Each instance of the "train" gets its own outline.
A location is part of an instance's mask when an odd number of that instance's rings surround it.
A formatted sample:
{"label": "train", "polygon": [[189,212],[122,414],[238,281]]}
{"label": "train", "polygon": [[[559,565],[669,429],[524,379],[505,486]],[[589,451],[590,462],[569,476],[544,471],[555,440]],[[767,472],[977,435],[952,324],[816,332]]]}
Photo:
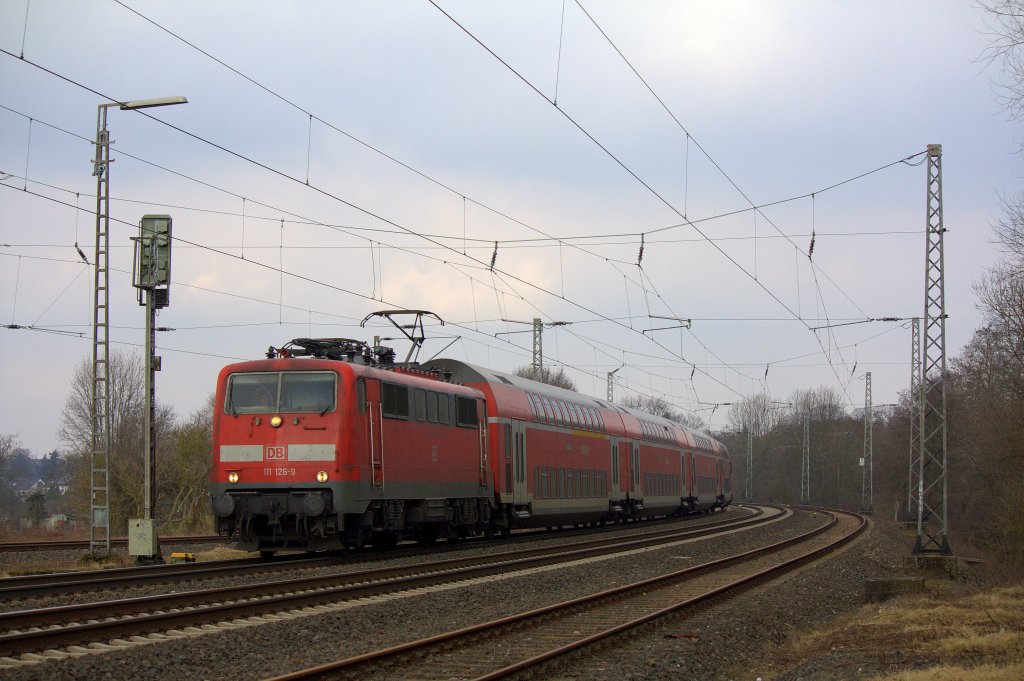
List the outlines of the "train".
{"label": "train", "polygon": [[317,551],[391,546],[406,539],[428,544],[439,539],[507,536],[516,529],[614,523],[724,509],[732,500],[731,464],[726,447],[713,438],[669,420],[569,390],[452,359],[433,359],[427,365],[394,362],[394,350],[351,339],[296,339],[279,348],[269,348],[266,358],[227,365],[218,375],[214,405],[210,493],[217,530],[237,548],[267,555],[286,549]]}

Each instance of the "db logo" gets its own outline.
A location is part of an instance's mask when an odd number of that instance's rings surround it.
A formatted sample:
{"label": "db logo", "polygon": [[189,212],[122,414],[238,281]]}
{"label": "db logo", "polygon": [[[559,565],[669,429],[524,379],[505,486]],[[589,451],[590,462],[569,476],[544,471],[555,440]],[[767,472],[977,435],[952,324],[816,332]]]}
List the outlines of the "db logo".
{"label": "db logo", "polygon": [[277,445],[273,446],[269,445],[265,447],[265,460],[284,460],[286,457],[286,449],[284,445]]}

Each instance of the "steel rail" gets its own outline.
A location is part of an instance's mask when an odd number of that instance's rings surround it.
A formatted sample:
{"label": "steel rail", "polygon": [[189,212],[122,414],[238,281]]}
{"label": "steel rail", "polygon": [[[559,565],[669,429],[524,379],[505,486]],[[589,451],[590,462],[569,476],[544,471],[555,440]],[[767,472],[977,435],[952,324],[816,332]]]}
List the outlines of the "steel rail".
{"label": "steel rail", "polygon": [[[423,661],[433,658],[435,652],[443,650],[448,658],[453,657],[452,651],[462,644],[470,645],[483,640],[490,642],[505,631],[516,630],[521,636],[523,627],[571,613],[577,614],[613,601],[636,597],[724,567],[743,563],[806,542],[836,527],[839,522],[831,512],[831,520],[828,524],[792,538],[767,546],[652,578],[507,617],[317,666],[276,677],[270,681],[291,681],[314,678],[334,678],[340,674],[351,676],[372,665],[392,664],[389,675],[397,674],[396,668],[405,657]],[[694,596],[582,638],[480,676],[477,681],[502,678],[529,669],[535,676],[539,673],[534,668],[569,654],[583,647],[699,604],[717,596],[734,593],[743,588],[791,570],[849,542],[866,528],[866,519],[856,514],[846,514],[860,519],[858,526],[838,540],[775,565],[754,572]],[[578,620],[574,620],[574,628],[579,626]]]}
{"label": "steel rail", "polygon": [[638,537],[608,537],[565,546],[551,546],[353,572],[346,574],[287,580],[257,584],[75,605],[0,613],[0,628],[8,632],[0,636],[0,656],[9,655],[156,632],[176,627],[192,626],[389,593],[580,559],[602,554],[621,552],[755,526],[782,515],[760,513],[701,528],[663,530]]}
{"label": "steel rail", "polygon": [[[0,552],[14,552],[54,550],[66,550],[77,549],[88,550],[90,546],[89,540],[40,540],[42,541],[10,542],[0,542]],[[215,535],[213,536],[167,536],[161,537],[161,542],[166,545],[205,543],[222,543],[225,538]],[[128,540],[123,538],[111,538],[111,546],[127,546]]]}
{"label": "steel rail", "polygon": [[[397,547],[383,551],[369,550],[364,553],[343,552],[279,554],[270,558],[249,558],[116,568],[97,570],[14,576],[0,579],[0,602],[31,599],[53,594],[97,592],[151,583],[173,583],[190,580],[214,578],[239,572],[266,572],[303,569],[334,565],[342,561],[346,564],[356,564],[383,559],[393,559],[460,552],[475,546],[477,542],[459,542],[441,545]],[[504,541],[515,544],[534,541],[540,536],[537,532],[516,536]],[[621,530],[622,526],[610,525],[601,529],[587,528],[588,534]],[[678,521],[671,519],[656,523]]]}

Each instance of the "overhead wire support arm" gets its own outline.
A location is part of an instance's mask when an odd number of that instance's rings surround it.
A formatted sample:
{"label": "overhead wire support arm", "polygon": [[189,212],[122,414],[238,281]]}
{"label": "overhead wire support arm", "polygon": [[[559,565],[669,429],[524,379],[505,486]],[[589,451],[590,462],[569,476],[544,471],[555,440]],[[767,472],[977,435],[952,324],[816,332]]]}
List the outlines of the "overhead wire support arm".
{"label": "overhead wire support arm", "polygon": [[652,315],[648,315],[648,318],[653,319],[660,319],[679,322],[679,324],[670,326],[650,328],[642,330],[642,334],[661,330],[684,329],[692,329],[692,319],[668,316]]}
{"label": "overhead wire support arm", "polygon": [[899,317],[883,317],[879,318],[870,318],[862,320],[823,325],[807,328],[811,331],[815,331],[845,326],[876,322],[899,322],[906,321],[907,318]]}

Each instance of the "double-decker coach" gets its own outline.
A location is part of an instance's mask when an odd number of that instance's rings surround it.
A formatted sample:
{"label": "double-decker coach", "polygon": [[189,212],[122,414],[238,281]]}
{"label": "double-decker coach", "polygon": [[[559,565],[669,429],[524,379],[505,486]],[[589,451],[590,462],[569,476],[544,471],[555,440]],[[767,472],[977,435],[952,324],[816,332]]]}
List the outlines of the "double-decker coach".
{"label": "double-decker coach", "polygon": [[436,359],[429,364],[484,394],[488,405],[488,428],[498,511],[494,521],[516,528],[590,522],[619,521],[723,508],[731,502],[731,468],[724,445],[669,420],[554,386],[449,359]]}

